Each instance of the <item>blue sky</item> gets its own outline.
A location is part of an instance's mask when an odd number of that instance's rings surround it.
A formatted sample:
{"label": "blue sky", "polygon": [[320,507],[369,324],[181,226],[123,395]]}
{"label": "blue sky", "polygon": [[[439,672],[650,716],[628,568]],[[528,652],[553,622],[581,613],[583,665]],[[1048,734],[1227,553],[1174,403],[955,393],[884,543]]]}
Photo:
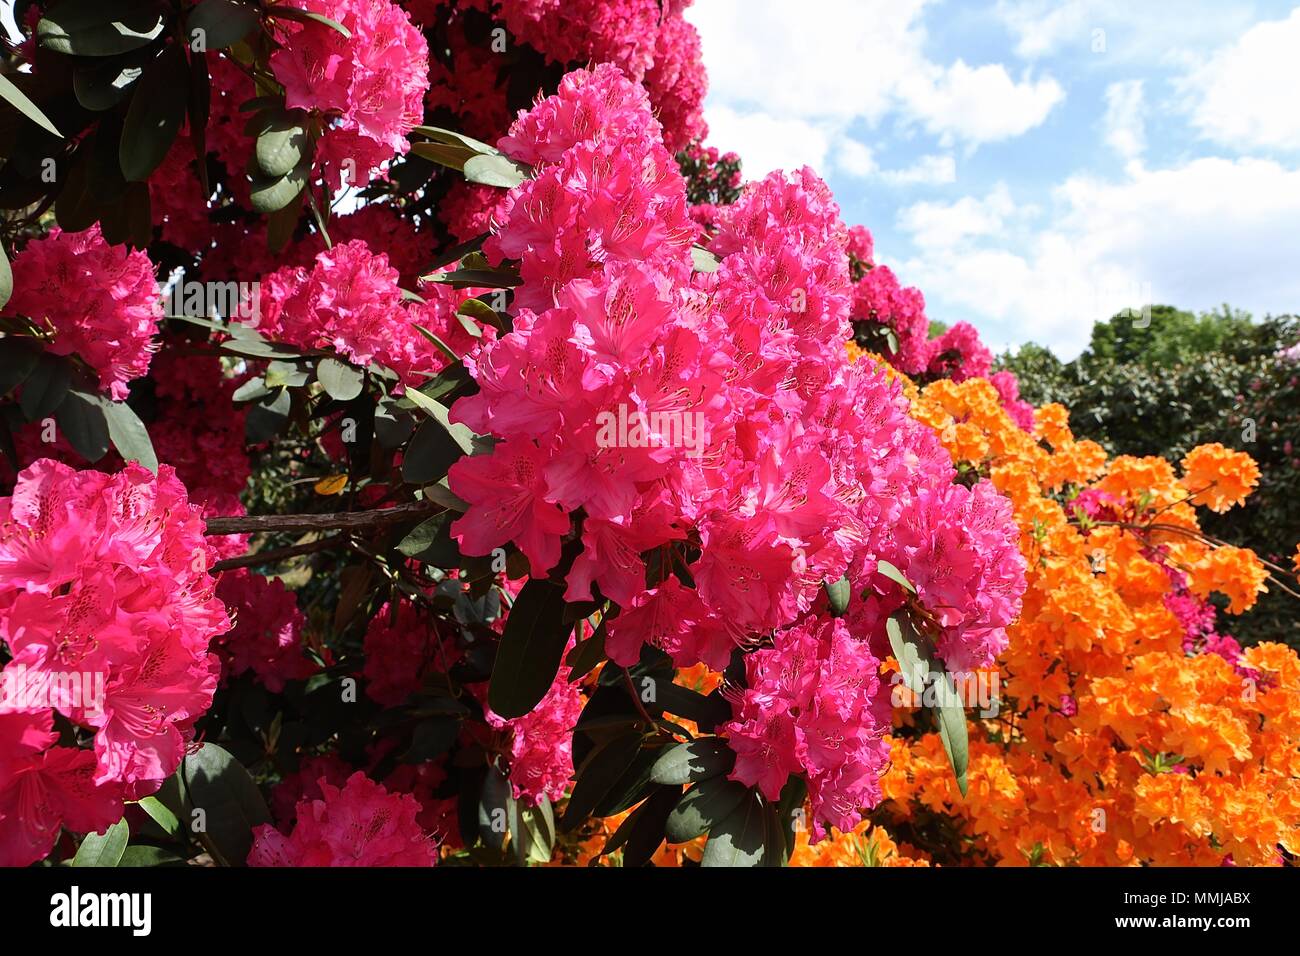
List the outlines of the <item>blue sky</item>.
{"label": "blue sky", "polygon": [[848,222],[866,224],[876,237],[877,258],[925,293],[931,319],[972,321],[995,350],[1034,339],[1071,358],[1085,345],[1093,320],[1150,300],[1202,311],[1226,302],[1258,315],[1300,310],[1300,4],[1270,0],[755,0],[697,0],[686,16],[699,28],[711,86],[706,108],[711,144],[741,153],[747,177],[809,163],[830,182]]}

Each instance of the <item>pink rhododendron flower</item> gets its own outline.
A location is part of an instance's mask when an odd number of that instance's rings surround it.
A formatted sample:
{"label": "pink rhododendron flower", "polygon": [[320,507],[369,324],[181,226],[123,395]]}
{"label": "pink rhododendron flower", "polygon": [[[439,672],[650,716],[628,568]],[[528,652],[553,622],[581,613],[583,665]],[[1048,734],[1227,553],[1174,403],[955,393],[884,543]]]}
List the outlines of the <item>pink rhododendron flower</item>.
{"label": "pink rhododendron flower", "polygon": [[[94,732],[94,750],[52,755],[49,765],[61,774],[76,769],[83,799],[118,801],[152,794],[178,766],[196,721],[210,706],[220,667],[216,657],[209,653],[209,642],[230,627],[207,570],[216,554],[204,539],[202,516],[169,466],[161,465],[157,477],[134,463],[116,474],[74,470],[45,458],[21,472],[12,497],[0,498],[0,638],[13,658],[7,668],[22,668],[28,681],[62,681],[77,674],[84,692],[53,701],[64,718]],[[64,820],[74,830],[89,816],[78,813]]]}
{"label": "pink rhododendron flower", "polygon": [[423,34],[412,25],[406,11],[388,0],[302,0],[301,9],[320,14],[345,26],[350,37],[319,23],[302,23],[285,19],[274,19],[282,44],[270,57],[271,72],[284,87],[286,107],[318,111],[332,120],[317,146],[317,162],[334,189],[345,182],[359,185],[366,181],[369,173],[396,155],[404,155],[409,147],[406,135],[422,121],[424,96],[428,88],[428,49]]}
{"label": "pink rhododendron flower", "polygon": [[220,639],[214,648],[223,661],[225,676],[233,676],[252,671],[267,689],[277,693],[283,690],[287,681],[304,679],[312,673],[313,667],[303,653],[302,635],[305,619],[298,607],[296,596],[278,579],[270,579],[241,568],[222,573],[217,586],[217,595],[226,605],[233,622],[233,628]]}
{"label": "pink rhododendron flower", "polygon": [[490,727],[511,732],[508,761],[508,775],[515,798],[536,806],[544,797],[554,802],[563,798],[573,774],[572,747],[573,729],[582,710],[584,700],[579,684],[569,682],[569,667],[561,666],[552,686],[534,709],[522,717],[506,720],[485,707],[485,715]]}
{"label": "pink rhododendron flower", "polygon": [[161,294],[151,261],[145,253],[106,243],[97,224],[78,234],[54,230],[47,237],[31,241],[15,258],[11,269],[15,278],[13,294],[3,311],[6,316],[21,315],[55,333],[46,348],[55,355],[78,355],[98,376],[100,388],[117,401],[127,398],[129,382],[147,373],[162,312]]}
{"label": "pink rhododendron flower", "polygon": [[814,835],[820,839],[828,825],[850,832],[861,819],[862,811],[875,805],[881,797],[878,779],[889,756],[890,703],[888,695],[879,691],[879,664],[866,643],[851,636],[841,619],[809,619],[774,634],[772,647],[745,656],[747,686],[733,695],[733,720],[720,728],[738,755],[730,778],[758,788],[768,800],[776,801],[791,774],[803,773],[808,781]]}
{"label": "pink rhododendron flower", "polygon": [[297,806],[295,826],[287,836],[268,823],[254,829],[254,841],[247,862],[250,867],[291,866],[320,867],[345,866],[433,866],[437,860],[437,846],[416,821],[421,808],[414,796],[392,793],[357,770],[341,788],[321,778],[319,799],[304,798]]}

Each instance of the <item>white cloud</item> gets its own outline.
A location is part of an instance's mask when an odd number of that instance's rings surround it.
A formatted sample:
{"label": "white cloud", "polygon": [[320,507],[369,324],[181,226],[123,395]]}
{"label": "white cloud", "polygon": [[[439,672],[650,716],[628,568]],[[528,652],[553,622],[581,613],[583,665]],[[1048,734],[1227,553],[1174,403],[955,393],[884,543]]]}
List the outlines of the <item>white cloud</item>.
{"label": "white cloud", "polygon": [[1081,0],[1073,0],[1063,3],[1046,0],[1029,0],[1025,2],[998,1],[997,12],[1017,40],[1016,53],[1025,58],[1037,58],[1054,52],[1071,40],[1078,41],[1085,39],[1089,33],[1087,5]]}
{"label": "white cloud", "polygon": [[[1065,93],[1051,76],[1026,73],[1015,79],[1002,64],[971,65],[960,59],[947,64],[932,61],[925,52],[926,34],[921,20],[930,0],[807,0],[797,4],[784,0],[699,0],[685,13],[700,31],[710,87],[706,110],[711,144],[740,152],[749,173],[760,174],[777,152],[810,155],[814,146],[767,148],[758,158],[745,151],[757,128],[798,122],[805,133],[814,129],[847,173],[862,176],[875,171],[875,160],[850,135],[849,128],[863,124],[872,129],[888,116],[935,136],[944,147],[960,143],[968,148],[1017,136],[1042,123]],[[743,128],[747,117],[757,117],[748,130]]]}
{"label": "white cloud", "polygon": [[1300,74],[1294,61],[1300,46],[1300,7],[1295,8],[1287,19],[1260,23],[1246,31],[1236,42],[1223,48],[1187,77],[1182,86],[1189,95],[1192,122],[1204,137],[1240,150],[1263,148],[1300,149]]}
{"label": "white cloud", "polygon": [[1142,80],[1128,80],[1109,84],[1105,90],[1106,112],[1103,121],[1105,140],[1123,159],[1134,159],[1141,155],[1146,149],[1144,87]]}
{"label": "white cloud", "polygon": [[[1149,170],[1134,162],[1118,182],[1073,176],[1055,190],[1052,225],[1017,242],[1002,234],[1018,210],[995,191],[987,200],[913,206],[900,217],[900,226],[913,235],[919,254],[899,266],[901,277],[925,290],[933,318],[944,319],[945,307],[973,316],[996,348],[1031,339],[1050,345],[1062,356],[1073,357],[1086,345],[1092,323],[1125,308],[1158,301],[1196,310],[1212,308],[1225,301],[1257,313],[1294,311],[1300,303],[1300,275],[1294,268],[1294,224],[1300,217],[1300,171],[1268,160],[1201,158],[1171,169]],[[943,229],[953,229],[957,237],[945,242]]]}
{"label": "white cloud", "polygon": [[757,179],[776,169],[793,170],[805,164],[825,173],[830,141],[829,133],[811,123],[794,117],[780,118],[761,111],[740,112],[725,105],[709,109],[707,118],[710,126],[709,141],[724,149],[736,151],[741,157],[746,179]]}
{"label": "white cloud", "polygon": [[909,234],[918,246],[928,250],[950,249],[972,238],[995,235],[1002,232],[1012,216],[1026,213],[1016,208],[1006,184],[998,183],[985,199],[968,196],[950,203],[934,202],[919,202],[900,211],[897,218],[900,229]]}
{"label": "white cloud", "polygon": [[956,179],[956,165],[952,155],[922,155],[910,167],[903,169],[881,171],[880,176],[887,184],[897,186],[921,184],[934,185],[953,183]]}
{"label": "white cloud", "polygon": [[855,139],[844,137],[837,142],[834,154],[834,160],[836,167],[851,175],[859,177],[866,177],[876,172],[877,168],[872,150],[868,147]]}

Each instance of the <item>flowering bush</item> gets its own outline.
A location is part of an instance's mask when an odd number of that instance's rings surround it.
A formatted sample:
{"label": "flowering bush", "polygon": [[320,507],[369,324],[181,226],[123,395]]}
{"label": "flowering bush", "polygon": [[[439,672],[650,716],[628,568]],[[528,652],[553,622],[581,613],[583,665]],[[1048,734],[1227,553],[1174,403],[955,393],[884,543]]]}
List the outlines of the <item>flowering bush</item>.
{"label": "flowering bush", "polygon": [[[1197,512],[1237,508],[1260,480],[1253,461],[1227,444],[1203,443],[1180,460],[1108,454],[1071,434],[1063,406],[1032,407],[967,323],[932,336],[924,298],[878,261],[870,232],[846,225],[827,185],[807,167],[742,185],[738,158],[703,145],[700,45],[679,1],[313,0],[303,4],[189,0],[132,16],[129,36],[144,71],[104,84],[96,38],[127,30],[112,4],[71,18],[61,3],[24,20],[34,99],[0,191],[31,215],[4,217],[0,369],[8,463],[0,511],[0,862],[206,862],[235,866],[427,866],[437,864],[855,865],[1287,862],[1297,850],[1297,659],[1279,643],[1245,647],[1228,634],[1210,598],[1241,614],[1292,571],[1205,534]],[[61,171],[55,182],[21,179],[45,151]],[[998,688],[977,710],[962,700],[995,680]],[[38,129],[55,102],[61,130]]]}

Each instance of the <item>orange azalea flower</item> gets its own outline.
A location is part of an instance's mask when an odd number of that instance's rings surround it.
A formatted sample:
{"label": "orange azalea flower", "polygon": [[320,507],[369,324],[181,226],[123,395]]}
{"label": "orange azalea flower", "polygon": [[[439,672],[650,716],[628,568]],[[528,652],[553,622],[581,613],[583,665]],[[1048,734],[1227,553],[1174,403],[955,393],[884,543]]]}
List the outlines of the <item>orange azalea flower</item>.
{"label": "orange azalea flower", "polygon": [[1192,497],[1193,503],[1205,506],[1216,512],[1221,513],[1242,502],[1258,483],[1260,472],[1255,462],[1248,454],[1231,450],[1218,443],[1197,446],[1183,458],[1181,484]]}

